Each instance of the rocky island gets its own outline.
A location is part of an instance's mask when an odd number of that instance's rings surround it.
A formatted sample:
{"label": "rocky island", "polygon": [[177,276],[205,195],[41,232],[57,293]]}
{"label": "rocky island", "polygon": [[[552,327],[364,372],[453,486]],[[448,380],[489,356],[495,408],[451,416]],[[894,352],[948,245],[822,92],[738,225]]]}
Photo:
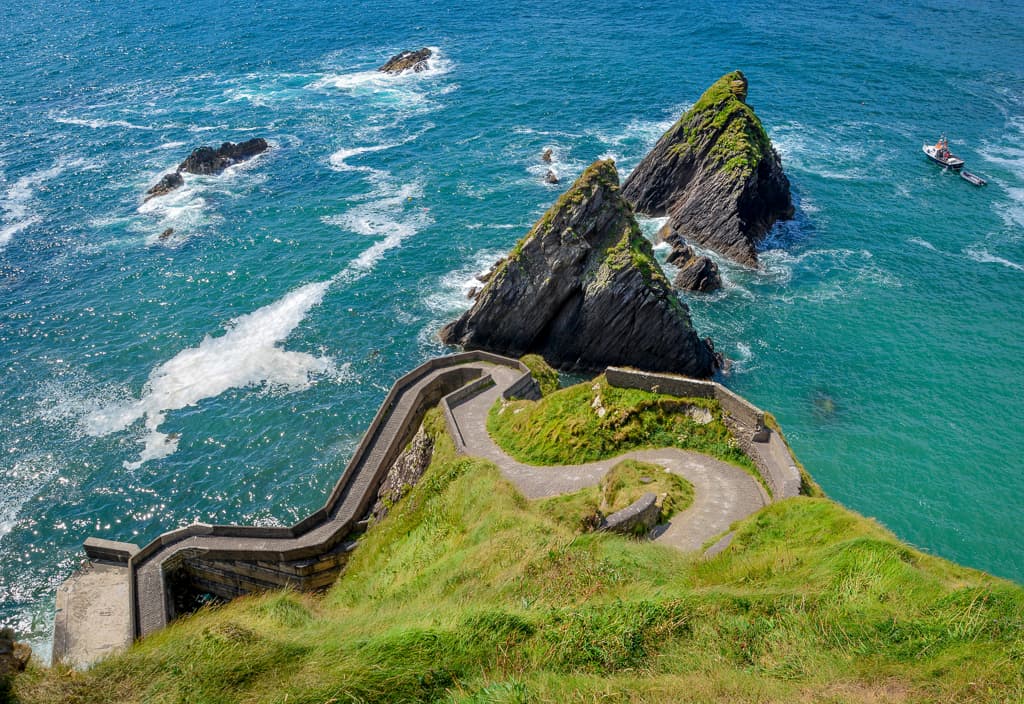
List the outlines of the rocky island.
{"label": "rocky island", "polygon": [[432,52],[429,48],[425,47],[415,51],[407,50],[395,55],[376,70],[390,74],[399,74],[410,69],[414,72],[422,72],[428,68],[428,60],[432,56]]}
{"label": "rocky island", "polygon": [[777,220],[791,218],[793,213],[789,182],[782,169],[781,161],[756,114],[746,102],[748,83],[742,72],[734,71],[721,77],[701,97],[659,140],[624,183],[622,193],[638,213],[654,217],[668,216],[669,220],[665,232],[676,231],[686,238],[747,266],[758,266],[756,247]]}
{"label": "rocky island", "polygon": [[622,198],[615,164],[609,160],[594,162],[503,260],[496,265],[469,311],[441,331],[441,339],[448,344],[518,356],[528,353],[541,354],[550,364],[563,369],[598,370],[618,364],[708,378],[719,364],[710,341],[700,339],[693,327],[687,306],[678,299],[654,258],[650,243],[642,235],[629,204]]}
{"label": "rocky island", "polygon": [[146,200],[169,193],[184,184],[183,172],[199,175],[216,175],[222,173],[228,167],[248,160],[268,150],[269,146],[264,138],[254,138],[240,143],[225,142],[218,148],[206,146],[197,148],[177,166],[176,171],[166,174],[152,187],[146,191]]}

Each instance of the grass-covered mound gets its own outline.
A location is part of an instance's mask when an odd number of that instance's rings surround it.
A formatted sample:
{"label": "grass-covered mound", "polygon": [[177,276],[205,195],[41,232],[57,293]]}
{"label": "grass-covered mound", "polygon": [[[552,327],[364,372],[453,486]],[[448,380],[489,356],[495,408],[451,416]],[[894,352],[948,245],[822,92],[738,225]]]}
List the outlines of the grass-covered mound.
{"label": "grass-covered mound", "polygon": [[540,500],[538,504],[542,511],[560,522],[587,530],[597,527],[602,518],[629,506],[647,493],[653,493],[658,497],[657,504],[663,521],[692,505],[694,495],[693,486],[684,478],[668,472],[660,465],[632,460],[624,460],[612,467],[596,486],[588,487],[573,493],[556,496]]}
{"label": "grass-covered mound", "polygon": [[717,401],[702,398],[682,399],[672,396],[610,386],[603,375],[595,379],[554,392],[539,401],[499,401],[489,412],[488,429],[497,444],[510,455],[522,462],[539,465],[576,464],[609,458],[631,449],[654,447],[673,447],[701,452],[740,466],[756,474],[753,463],[743,452],[722,421],[722,410]]}
{"label": "grass-covered mound", "polygon": [[538,384],[542,397],[559,390],[560,382],[558,372],[548,364],[542,356],[537,354],[528,354],[521,357],[520,361],[527,367]]}
{"label": "grass-covered mound", "polygon": [[240,599],[220,608],[204,610],[83,673],[34,669],[17,679],[14,692],[23,702],[275,702],[282,703],[367,702],[990,702],[1019,701],[1024,693],[1024,591],[1013,585],[907,548],[878,526],[825,499],[798,498],[775,504],[740,523],[732,547],[708,562],[694,561],[672,549],[605,534],[584,534],[549,517],[540,506],[526,501],[486,462],[456,455],[437,415],[428,422],[438,438],[434,459],[422,481],[364,538],[339,582],[323,597],[281,593]]}

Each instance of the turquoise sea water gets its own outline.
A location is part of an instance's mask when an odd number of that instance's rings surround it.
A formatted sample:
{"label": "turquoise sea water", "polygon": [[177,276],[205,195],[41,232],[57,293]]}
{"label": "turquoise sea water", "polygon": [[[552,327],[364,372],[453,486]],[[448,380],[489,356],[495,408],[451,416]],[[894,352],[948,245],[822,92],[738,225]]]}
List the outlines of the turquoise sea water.
{"label": "turquoise sea water", "polygon": [[[778,416],[797,452],[830,496],[879,521],[922,549],[1016,580],[1024,580],[1021,516],[1024,397],[1024,8],[1020,3],[894,3],[865,8],[823,3],[643,4],[342,4],[286,2],[270,9],[202,0],[191,3],[49,3],[30,1],[0,8],[0,409],[0,616],[45,652],[51,629],[54,590],[81,558],[80,543],[91,534],[139,542],[191,521],[290,524],[321,503],[393,380],[427,357],[448,351],[434,339],[437,329],[467,306],[465,292],[593,159],[611,156],[627,174],[667,126],[720,74],[739,67],[749,76],[749,96],[780,152],[798,203],[797,218],[773,231],[757,273],[723,264],[727,288],[709,297],[687,297],[698,327],[734,362],[724,382]],[[184,190],[143,205],[140,194],[196,146],[256,136],[272,141],[271,153],[218,177],[190,178]],[[980,190],[926,162],[919,148],[942,133],[989,185]],[[386,78],[372,70],[398,49],[436,46],[429,72]],[[562,186],[545,186],[539,153],[552,147]]]}

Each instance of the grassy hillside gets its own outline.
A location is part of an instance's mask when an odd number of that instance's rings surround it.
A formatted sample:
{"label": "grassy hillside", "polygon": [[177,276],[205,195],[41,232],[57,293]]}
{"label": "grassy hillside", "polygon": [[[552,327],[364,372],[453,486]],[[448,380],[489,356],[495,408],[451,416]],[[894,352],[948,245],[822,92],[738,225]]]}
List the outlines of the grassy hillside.
{"label": "grassy hillside", "polygon": [[525,500],[485,461],[456,456],[438,413],[427,424],[438,440],[434,460],[420,484],[364,537],[343,577],[324,596],[279,593],[241,599],[227,606],[204,610],[84,673],[35,669],[16,680],[15,695],[23,702],[526,702],[1004,702],[1024,699],[1024,591],[1011,584],[912,550],[875,524],[825,499],[801,497],[772,505],[741,523],[731,548],[705,562],[657,545],[591,532],[552,516],[550,505]]}

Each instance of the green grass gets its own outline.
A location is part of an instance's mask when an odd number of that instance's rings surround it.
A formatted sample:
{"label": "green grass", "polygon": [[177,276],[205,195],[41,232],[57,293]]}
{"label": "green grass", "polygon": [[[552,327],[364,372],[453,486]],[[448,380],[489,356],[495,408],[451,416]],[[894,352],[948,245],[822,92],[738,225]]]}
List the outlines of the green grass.
{"label": "green grass", "polygon": [[683,478],[668,472],[661,466],[634,460],[625,460],[612,467],[597,486],[585,488],[575,492],[539,500],[535,503],[540,511],[562,524],[588,531],[599,525],[602,518],[627,507],[648,492],[657,494],[662,522],[689,507],[693,501],[693,485]]}
{"label": "green grass", "polygon": [[1016,702],[1024,699],[1024,592],[1019,587],[908,548],[876,524],[826,499],[796,498],[771,505],[738,524],[732,546],[712,560],[699,561],[659,545],[579,529],[555,520],[536,503],[526,501],[488,462],[456,455],[437,412],[426,421],[437,440],[434,458],[422,481],[361,539],[344,575],[326,595],[275,593],[239,599],[223,607],[205,609],[82,673],[33,666],[15,680],[13,696],[24,702],[265,702],[309,704],[331,702]]}
{"label": "green grass", "polygon": [[558,372],[548,364],[541,355],[535,354],[528,354],[519,359],[529,370],[539,386],[542,396],[547,396],[560,388],[560,383]]}
{"label": "green grass", "polygon": [[763,156],[771,150],[771,144],[761,122],[752,109],[734,90],[734,82],[740,80],[740,72],[735,71],[720,77],[676,123],[685,129],[685,140],[674,147],[679,151],[688,151],[705,142],[710,135],[716,138],[710,153],[727,171],[741,178],[749,177],[757,168]]}
{"label": "green grass", "polygon": [[[698,451],[737,465],[757,475],[755,466],[739,447],[722,420],[722,411],[717,401],[701,398],[685,399],[633,389],[611,387],[602,375],[595,379],[556,392],[538,401],[498,401],[489,413],[488,429],[499,446],[519,461],[537,465],[577,464],[609,458],[631,449],[669,447]],[[689,412],[710,414],[711,422],[702,424],[692,418]],[[598,398],[604,411],[603,417],[595,406]]]}

